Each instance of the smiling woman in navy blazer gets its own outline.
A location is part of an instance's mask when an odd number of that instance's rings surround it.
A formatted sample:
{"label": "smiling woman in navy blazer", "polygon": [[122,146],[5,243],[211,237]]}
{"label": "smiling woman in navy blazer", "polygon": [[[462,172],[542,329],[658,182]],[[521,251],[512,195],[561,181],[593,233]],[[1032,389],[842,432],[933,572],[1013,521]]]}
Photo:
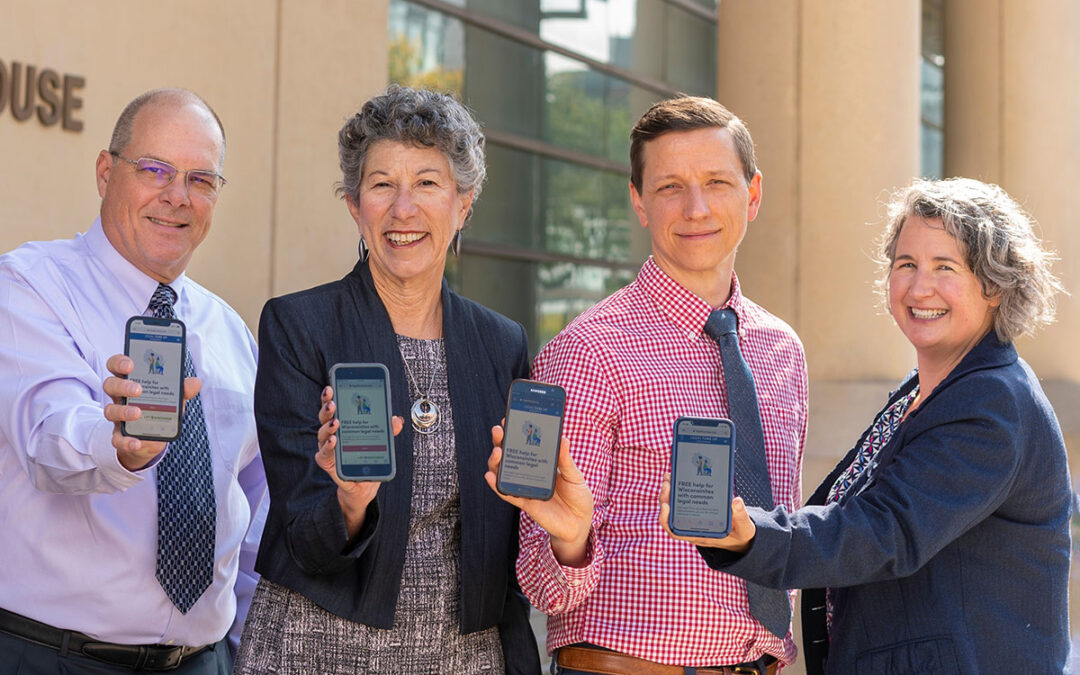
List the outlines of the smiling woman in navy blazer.
{"label": "smiling woman in navy blazer", "polygon": [[[288,673],[487,673],[540,674],[538,651],[528,620],[529,607],[515,580],[518,512],[489,489],[484,480],[493,426],[499,424],[511,380],[529,375],[528,350],[522,326],[449,290],[443,276],[448,249],[458,252],[463,229],[484,178],[484,139],[478,124],[460,103],[445,95],[393,85],[345,123],[338,136],[343,196],[360,233],[360,261],[340,281],[268,301],[260,322],[260,359],[255,389],[255,416],[272,500],[255,568],[262,576],[253,598],[235,666],[237,674]],[[338,362],[382,362],[389,370],[393,412],[402,417],[413,416],[396,438],[397,475],[387,483],[342,481],[335,473],[334,445],[337,425],[328,372]]]}
{"label": "smiling woman in navy blazer", "polygon": [[[917,182],[896,196],[882,243],[883,283],[890,313],[916,351],[918,368],[901,383],[855,447],[816,490],[807,507],[792,513],[746,507],[736,498],[732,534],[724,540],[691,539],[710,567],[774,588],[812,588],[803,595],[804,652],[809,673],[909,674],[1062,673],[1069,657],[1068,600],[1071,492],[1065,447],[1057,419],[1030,367],[1017,354],[1011,340],[1053,320],[1053,296],[1060,288],[1028,217],[1002,189],[968,179]],[[661,503],[666,504],[667,484],[663,485]]]}

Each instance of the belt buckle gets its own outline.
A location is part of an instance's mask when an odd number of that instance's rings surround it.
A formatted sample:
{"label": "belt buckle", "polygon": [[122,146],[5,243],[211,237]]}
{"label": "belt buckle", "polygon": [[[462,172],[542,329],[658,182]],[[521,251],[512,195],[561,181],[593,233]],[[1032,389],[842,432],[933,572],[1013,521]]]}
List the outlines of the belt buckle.
{"label": "belt buckle", "polygon": [[756,666],[750,665],[737,665],[732,668],[732,673],[735,675],[763,675],[763,671]]}

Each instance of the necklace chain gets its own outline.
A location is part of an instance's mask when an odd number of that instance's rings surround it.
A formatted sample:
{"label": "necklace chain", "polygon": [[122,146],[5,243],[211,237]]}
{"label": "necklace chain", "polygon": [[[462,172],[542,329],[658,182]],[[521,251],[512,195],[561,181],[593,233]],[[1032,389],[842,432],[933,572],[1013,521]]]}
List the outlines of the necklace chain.
{"label": "necklace chain", "polygon": [[399,344],[399,349],[405,369],[411,383],[418,393],[418,397],[414,402],[411,409],[411,418],[414,431],[426,435],[434,433],[438,427],[440,419],[438,406],[429,398],[439,367],[439,359],[435,358],[435,363],[426,392],[421,390],[406,357]]}

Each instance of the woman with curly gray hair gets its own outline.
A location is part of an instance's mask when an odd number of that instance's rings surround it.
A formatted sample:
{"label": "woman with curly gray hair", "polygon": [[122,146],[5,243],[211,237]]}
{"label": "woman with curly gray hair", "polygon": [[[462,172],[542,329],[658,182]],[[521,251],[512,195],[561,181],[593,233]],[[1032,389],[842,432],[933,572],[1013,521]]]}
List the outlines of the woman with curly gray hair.
{"label": "woman with curly gray hair", "polygon": [[897,326],[914,347],[918,367],[897,388],[860,440],[798,512],[762,511],[735,501],[732,533],[724,540],[695,540],[705,561],[713,568],[774,588],[811,588],[803,594],[804,651],[808,673],[1063,673],[1069,658],[1068,589],[1072,496],[1065,447],[1057,419],[1033,371],[1018,355],[1011,341],[1054,320],[1053,297],[1061,288],[1029,217],[1001,188],[969,179],[918,181],[895,195],[880,248],[884,297]]}
{"label": "woman with curly gray hair", "polygon": [[[529,375],[528,348],[522,326],[451,291],[443,278],[448,249],[458,252],[462,233],[485,176],[483,134],[467,110],[448,95],[395,86],[369,101],[339,131],[339,150],[342,179],[338,190],[359,230],[359,261],[342,280],[268,301],[262,313],[255,413],[271,499],[256,568],[262,576],[253,598],[236,663],[237,673],[539,673],[538,650],[528,622],[529,606],[515,582],[518,511],[498,498],[484,483],[492,427],[499,424],[511,380]],[[335,469],[338,418],[328,374],[334,363],[382,363],[389,369],[395,425],[396,475],[387,482],[343,480]]]}

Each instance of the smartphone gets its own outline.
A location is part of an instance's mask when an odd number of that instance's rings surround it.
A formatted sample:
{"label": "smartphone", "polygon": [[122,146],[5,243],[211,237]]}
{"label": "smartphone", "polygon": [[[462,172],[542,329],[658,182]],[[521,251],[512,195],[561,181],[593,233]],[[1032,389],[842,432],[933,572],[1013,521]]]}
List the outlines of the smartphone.
{"label": "smartphone", "polygon": [[125,344],[124,353],[134,361],[134,369],[126,378],[138,382],[142,387],[142,395],[126,399],[123,403],[140,408],[142,416],[137,420],[120,423],[122,435],[148,440],[171,441],[179,437],[182,421],[184,368],[186,329],[181,320],[138,316],[128,319],[125,329]]}
{"label": "smartphone", "polygon": [[734,427],[730,420],[681,417],[675,421],[671,459],[670,528],[674,533],[684,536],[719,538],[727,537],[731,524],[731,501],[733,493],[733,473]]}
{"label": "smartphone", "polygon": [[563,387],[517,378],[511,383],[505,416],[502,457],[497,478],[497,490],[507,495],[546,500],[553,497],[560,440],[562,436],[566,395]]}
{"label": "smartphone", "polygon": [[351,481],[390,481],[395,477],[396,467],[391,412],[391,399],[388,369],[381,363],[337,363],[330,369],[330,377],[339,425],[335,450],[336,470],[339,479]]}

